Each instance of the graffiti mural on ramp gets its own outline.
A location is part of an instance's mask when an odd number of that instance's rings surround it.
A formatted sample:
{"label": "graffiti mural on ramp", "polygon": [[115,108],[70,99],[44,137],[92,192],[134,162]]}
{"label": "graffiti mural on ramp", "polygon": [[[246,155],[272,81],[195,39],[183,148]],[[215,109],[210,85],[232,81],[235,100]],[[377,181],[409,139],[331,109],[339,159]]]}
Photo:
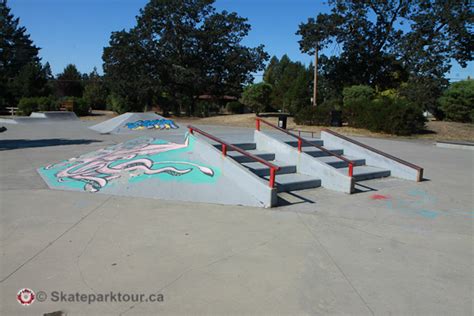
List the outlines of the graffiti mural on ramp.
{"label": "graffiti mural on ramp", "polygon": [[157,119],[155,120],[140,120],[135,122],[127,123],[124,125],[129,129],[133,130],[154,129],[161,129],[159,130],[168,129],[177,129],[178,127],[172,120],[166,119]]}
{"label": "graffiti mural on ramp", "polygon": [[171,143],[152,138],[140,138],[106,148],[57,163],[48,165],[38,169],[39,172],[51,187],[70,189],[78,189],[89,192],[97,192],[116,182],[123,180],[129,183],[155,178],[163,181],[163,185],[166,185],[166,181],[180,179],[180,181],[188,181],[194,183],[213,183],[219,174],[217,170],[195,161],[188,161],[184,159],[193,149],[187,136],[184,144]]}

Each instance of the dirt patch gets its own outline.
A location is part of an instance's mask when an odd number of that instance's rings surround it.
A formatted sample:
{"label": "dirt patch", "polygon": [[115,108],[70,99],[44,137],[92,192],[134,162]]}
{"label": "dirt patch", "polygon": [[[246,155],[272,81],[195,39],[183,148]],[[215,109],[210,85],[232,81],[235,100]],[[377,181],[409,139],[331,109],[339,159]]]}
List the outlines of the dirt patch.
{"label": "dirt patch", "polygon": [[[474,124],[439,121],[431,121],[426,124],[426,129],[423,133],[406,137],[392,135],[380,133],[376,133],[363,129],[348,127],[331,127],[332,130],[346,135],[363,136],[383,138],[415,139],[434,140],[455,140],[474,141]],[[179,124],[184,125],[190,123],[204,125],[219,125],[251,128],[255,127],[255,114],[242,114],[238,115],[226,115],[204,118],[172,118]],[[305,126],[295,124],[293,118],[288,118],[287,129],[293,129],[302,130],[319,134],[322,129],[327,128],[323,126]],[[277,124],[277,117],[270,117],[264,119],[274,124]],[[266,129],[263,123],[261,128]]]}
{"label": "dirt patch", "polygon": [[[398,136],[380,133],[376,133],[363,129],[348,127],[329,127],[335,131],[347,135],[383,138],[413,139],[428,140],[445,140],[474,141],[474,124],[439,121],[429,121],[426,125],[426,130],[420,134],[409,136]],[[204,118],[174,117],[170,118],[182,127],[188,124],[210,125],[214,125],[255,128],[255,114],[241,114],[239,115],[223,115]],[[293,118],[288,118],[287,129],[301,130],[311,132],[317,135],[326,127],[322,126],[305,126],[295,124]],[[102,121],[115,117],[117,114],[111,111],[100,111],[94,110],[91,116],[82,117],[79,119],[87,121],[91,120]],[[264,119],[274,124],[277,124],[277,117],[269,117]],[[263,123],[261,129],[269,129]],[[307,136],[310,134],[301,134]]]}

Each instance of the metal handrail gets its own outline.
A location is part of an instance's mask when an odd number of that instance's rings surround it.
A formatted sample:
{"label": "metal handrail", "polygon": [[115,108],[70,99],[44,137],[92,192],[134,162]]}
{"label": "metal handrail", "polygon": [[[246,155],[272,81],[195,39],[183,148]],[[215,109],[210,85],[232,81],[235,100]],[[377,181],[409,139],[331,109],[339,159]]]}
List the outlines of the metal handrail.
{"label": "metal handrail", "polygon": [[275,185],[276,172],[282,168],[273,164],[244,150],[234,145],[228,143],[219,138],[205,132],[191,125],[187,125],[190,134],[194,134],[196,132],[208,138],[221,144],[222,146],[221,148],[223,156],[227,156],[227,152],[228,148],[230,148],[256,161],[265,165],[270,168],[270,174],[269,185],[272,189]]}
{"label": "metal handrail", "polygon": [[311,137],[314,138],[314,133],[316,132],[312,131],[299,130],[295,129],[288,129],[295,132],[298,132],[298,136],[302,137],[301,136],[301,133],[306,133],[311,134]]}
{"label": "metal handrail", "polygon": [[331,155],[348,163],[348,175],[349,177],[353,177],[353,171],[354,163],[350,160],[340,155],[334,153],[321,146],[314,144],[311,142],[299,136],[279,127],[267,121],[260,118],[256,118],[256,130],[260,131],[260,122],[262,122],[278,130],[298,139],[298,151],[302,153],[302,143],[305,143],[315,147]]}
{"label": "metal handrail", "polygon": [[418,181],[421,181],[423,176],[423,168],[399,158],[379,150],[350,138],[340,134],[332,130],[328,129],[324,128],[326,129],[322,129],[322,131],[332,134],[332,135],[354,144],[361,147],[395,161],[401,164],[405,165],[418,171]]}

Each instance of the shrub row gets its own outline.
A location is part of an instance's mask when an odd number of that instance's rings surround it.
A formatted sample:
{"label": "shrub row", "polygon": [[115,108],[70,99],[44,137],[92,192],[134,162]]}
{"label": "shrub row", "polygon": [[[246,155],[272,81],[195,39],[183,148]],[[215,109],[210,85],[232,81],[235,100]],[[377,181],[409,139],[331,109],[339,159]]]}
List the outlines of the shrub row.
{"label": "shrub row", "polygon": [[18,105],[18,109],[21,115],[27,116],[36,111],[56,111],[60,109],[61,102],[66,100],[73,102],[73,111],[79,116],[83,116],[89,114],[89,106],[87,102],[82,98],[77,98],[73,97],[62,100],[58,100],[52,97],[31,97],[27,98],[21,98]]}
{"label": "shrub row", "polygon": [[353,102],[344,107],[344,115],[349,126],[360,128],[365,128],[374,132],[380,132],[399,135],[410,135],[422,131],[425,125],[426,120],[421,109],[415,105],[403,99],[394,99],[386,97],[382,97],[368,102]]}
{"label": "shrub row", "polygon": [[[374,132],[380,132],[399,135],[409,135],[420,132],[424,127],[426,120],[421,109],[415,105],[404,99],[388,97],[379,97],[375,99],[368,99],[364,97],[359,96],[349,100],[345,99],[342,111],[344,120],[352,127],[365,128]],[[331,111],[338,109],[337,102],[326,102],[316,107],[306,107],[299,111],[295,116],[295,123],[302,125],[314,125],[329,126],[331,122]]]}
{"label": "shrub row", "polygon": [[50,97],[31,97],[27,98],[21,98],[18,105],[18,109],[21,114],[27,116],[36,111],[53,111],[59,109],[59,103],[54,98]]}

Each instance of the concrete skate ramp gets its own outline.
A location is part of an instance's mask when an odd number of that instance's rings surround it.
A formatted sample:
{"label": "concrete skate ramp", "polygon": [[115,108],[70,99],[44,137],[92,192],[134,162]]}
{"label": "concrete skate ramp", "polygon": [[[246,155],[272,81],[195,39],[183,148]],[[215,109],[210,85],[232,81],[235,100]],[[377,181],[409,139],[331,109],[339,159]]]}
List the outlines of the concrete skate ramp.
{"label": "concrete skate ramp", "polygon": [[[194,136],[188,134],[183,143],[173,143],[149,137],[142,137],[39,168],[38,172],[51,189],[79,191],[94,194],[104,193],[113,195],[155,198],[171,200],[225,204],[259,206],[258,202],[240,187],[232,175],[226,173],[218,162],[210,162],[199,148],[199,144]],[[221,155],[217,154],[220,160]]]}
{"label": "concrete skate ramp", "polygon": [[0,118],[0,123],[13,124],[21,124],[42,123],[46,123],[66,121],[80,121],[74,112],[58,111],[49,111],[47,112],[34,112],[29,115],[31,116],[19,116],[21,117],[13,116],[10,118]]}
{"label": "concrete skate ramp", "polygon": [[73,112],[65,111],[48,111],[46,112],[34,112],[30,114],[31,119],[32,118],[42,118],[55,121],[63,121],[78,120],[78,119],[77,115]]}
{"label": "concrete skate ramp", "polygon": [[128,112],[90,127],[89,128],[102,134],[106,134],[113,133],[111,134],[126,133],[140,130],[161,129],[174,129],[179,127],[172,121],[152,112],[144,113]]}

